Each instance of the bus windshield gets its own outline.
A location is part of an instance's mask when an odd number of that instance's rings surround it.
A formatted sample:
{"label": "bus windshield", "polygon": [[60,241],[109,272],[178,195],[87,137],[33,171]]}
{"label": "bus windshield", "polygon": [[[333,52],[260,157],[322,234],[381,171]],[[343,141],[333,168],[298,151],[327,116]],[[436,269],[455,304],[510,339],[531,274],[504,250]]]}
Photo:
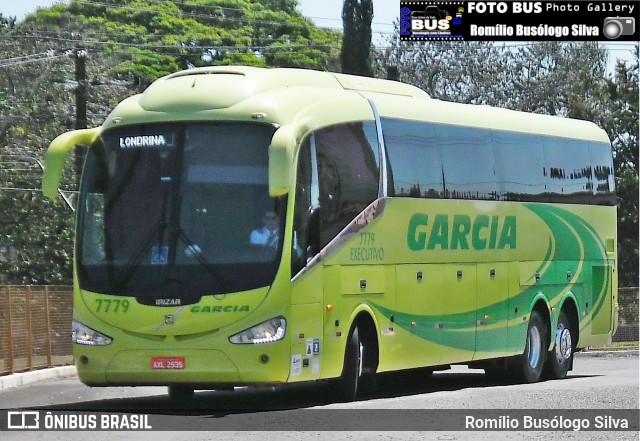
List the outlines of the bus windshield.
{"label": "bus windshield", "polygon": [[270,197],[268,190],[268,149],[275,127],[268,125],[234,123],[192,124],[129,126],[108,131],[90,148],[85,164],[79,206],[77,255],[81,288],[94,292],[141,297],[181,297],[182,292],[194,296],[238,292],[270,285],[275,275],[282,247],[285,200]]}

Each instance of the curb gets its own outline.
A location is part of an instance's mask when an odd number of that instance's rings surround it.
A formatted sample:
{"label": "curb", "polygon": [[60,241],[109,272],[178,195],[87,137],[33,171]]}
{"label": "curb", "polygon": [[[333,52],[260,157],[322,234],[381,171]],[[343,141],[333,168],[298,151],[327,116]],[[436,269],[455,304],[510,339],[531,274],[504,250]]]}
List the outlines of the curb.
{"label": "curb", "polygon": [[581,357],[598,357],[602,358],[607,357],[615,357],[619,358],[628,357],[638,357],[640,352],[639,350],[615,350],[611,351],[586,351],[576,352],[574,356]]}
{"label": "curb", "polygon": [[0,376],[0,391],[21,386],[35,383],[40,381],[71,376],[77,375],[76,366],[63,366],[61,367],[37,370],[21,373],[17,373],[4,376]]}

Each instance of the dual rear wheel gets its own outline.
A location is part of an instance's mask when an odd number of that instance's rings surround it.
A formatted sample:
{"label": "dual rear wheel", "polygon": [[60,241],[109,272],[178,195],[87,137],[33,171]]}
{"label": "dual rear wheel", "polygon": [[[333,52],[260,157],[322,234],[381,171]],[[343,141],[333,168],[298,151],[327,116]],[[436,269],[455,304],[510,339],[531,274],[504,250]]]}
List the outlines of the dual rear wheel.
{"label": "dual rear wheel", "polygon": [[528,383],[538,382],[541,378],[556,379],[564,379],[572,366],[576,336],[566,311],[562,310],[559,316],[555,332],[552,351],[546,352],[549,346],[548,325],[539,312],[534,310],[531,314],[527,331],[525,348],[524,352],[504,368],[489,367],[485,369],[487,374],[495,378],[503,378],[508,375],[511,368],[515,368],[515,373],[521,381]]}
{"label": "dual rear wheel", "polygon": [[561,379],[566,377],[568,371],[572,368],[574,352],[574,346],[577,340],[572,324],[564,310],[562,310],[559,316],[554,337],[554,347],[548,354],[547,359],[547,363],[545,367],[545,376],[552,379]]}

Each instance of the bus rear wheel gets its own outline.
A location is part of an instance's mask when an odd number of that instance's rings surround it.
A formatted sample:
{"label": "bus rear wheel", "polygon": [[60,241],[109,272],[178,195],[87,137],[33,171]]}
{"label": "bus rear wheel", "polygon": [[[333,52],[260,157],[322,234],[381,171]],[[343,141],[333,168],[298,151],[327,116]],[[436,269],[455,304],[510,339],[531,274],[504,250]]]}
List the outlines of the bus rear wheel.
{"label": "bus rear wheel", "polygon": [[548,353],[548,357],[545,369],[545,375],[551,379],[560,379],[565,378],[572,365],[574,350],[575,339],[571,329],[571,322],[563,309],[559,314],[555,335],[554,348]]}
{"label": "bus rear wheel", "polygon": [[527,383],[532,383],[540,380],[545,361],[548,346],[547,341],[547,334],[544,320],[538,312],[534,310],[531,314],[527,331],[526,343],[524,353],[519,357],[520,371],[520,375],[522,380]]}

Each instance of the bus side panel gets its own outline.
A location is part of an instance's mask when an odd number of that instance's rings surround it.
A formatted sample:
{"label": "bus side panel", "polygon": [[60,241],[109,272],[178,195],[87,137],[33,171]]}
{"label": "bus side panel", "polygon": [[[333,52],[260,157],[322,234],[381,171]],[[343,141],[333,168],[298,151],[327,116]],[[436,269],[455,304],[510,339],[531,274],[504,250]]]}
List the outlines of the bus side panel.
{"label": "bus side panel", "polygon": [[340,376],[342,371],[346,341],[349,330],[349,325],[348,320],[350,313],[350,305],[340,299],[340,267],[336,265],[334,266],[329,266],[317,265],[321,270],[323,278],[324,300],[325,310],[327,305],[331,305],[332,310],[326,312],[324,316],[323,351],[322,362],[323,362],[321,374],[322,378],[334,378]]}
{"label": "bus side panel", "polygon": [[[397,306],[397,311],[411,311],[412,315],[407,314],[405,318],[397,313],[392,326],[393,333],[398,335],[397,342],[397,350],[402,351],[405,362],[405,368],[412,368],[431,365],[438,365],[441,359],[442,347],[431,334],[437,334],[442,332],[442,328],[438,327],[438,323],[442,322],[442,314],[444,300],[443,291],[442,265],[414,264],[396,266]],[[412,333],[407,332],[412,322],[416,323]]]}
{"label": "bus side panel", "polygon": [[612,266],[594,266],[592,269],[592,279],[593,285],[591,295],[591,304],[594,309],[594,316],[591,332],[594,335],[603,334],[607,334],[611,332],[611,314],[608,312],[612,310],[611,282],[610,282],[612,275]]}
{"label": "bus side panel", "polygon": [[477,264],[477,303],[476,320],[477,324],[475,360],[485,359],[511,355],[509,351],[509,309],[508,305],[509,289],[509,267],[507,263],[496,262],[492,263]]}
{"label": "bus side panel", "polygon": [[358,310],[370,315],[377,327],[376,338],[380,352],[379,357],[378,372],[407,368],[403,353],[401,357],[397,349],[409,338],[409,334],[399,334],[395,332],[395,324],[379,310],[389,311],[395,308],[395,267],[374,265],[324,265],[324,306],[327,311],[324,324],[324,336],[325,346],[323,358],[322,378],[332,378],[341,375],[347,338],[351,329]]}
{"label": "bus side panel", "polygon": [[289,382],[294,382],[314,380],[319,378],[321,371],[321,362],[324,351],[322,324],[323,311],[321,303],[313,303],[311,304],[302,304],[292,305],[291,310],[291,332],[290,336],[291,342],[291,365],[289,378]]}
{"label": "bus side panel", "polygon": [[617,290],[614,289],[615,284],[615,275],[612,265],[603,265],[602,262],[595,262],[591,269],[591,288],[584,296],[581,307],[582,315],[581,313],[580,337],[578,345],[580,348],[588,346],[605,344],[609,342],[614,329],[613,323],[617,318],[616,312],[613,307]]}
{"label": "bus side panel", "polygon": [[441,364],[455,363],[472,360],[475,352],[476,342],[476,264],[442,264],[442,271],[445,289],[440,293],[444,298],[442,313],[444,319],[441,325],[443,331],[440,335],[443,344]]}

